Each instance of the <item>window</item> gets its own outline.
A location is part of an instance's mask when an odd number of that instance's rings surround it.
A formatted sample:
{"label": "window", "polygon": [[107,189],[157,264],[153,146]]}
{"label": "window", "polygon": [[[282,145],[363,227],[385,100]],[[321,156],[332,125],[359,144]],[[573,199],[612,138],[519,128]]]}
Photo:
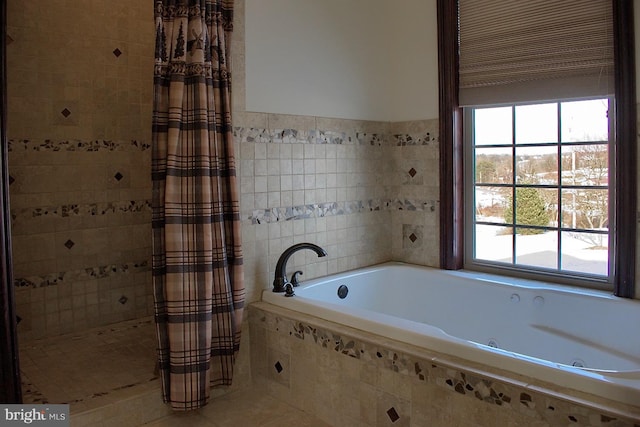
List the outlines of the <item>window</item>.
{"label": "window", "polygon": [[[515,61],[499,58],[497,62],[507,64],[517,73],[532,71],[520,81],[510,80],[492,88],[493,81],[486,81],[462,93],[460,56],[461,49],[459,3],[482,8],[476,28],[505,29],[499,25],[486,25],[487,20],[504,13],[519,13],[519,8],[537,13],[538,8],[565,7],[562,12],[547,13],[551,18],[560,20],[559,31],[577,26],[565,22],[601,22],[596,19],[587,20],[582,13],[596,1],[570,3],[547,0],[531,0],[524,9],[521,2],[461,0],[456,1],[438,0],[438,30],[440,98],[440,248],[442,269],[457,269],[474,264],[495,267],[506,274],[521,275],[524,269],[551,275],[551,280],[564,281],[567,276],[583,276],[578,284],[594,285],[608,282],[616,296],[635,297],[637,153],[634,44],[633,33],[633,1],[598,0],[609,15],[605,33],[612,37],[610,73],[603,91],[591,91],[593,80],[556,78],[563,67],[546,70],[538,81],[538,65],[517,66]],[[566,135],[568,110],[578,106],[576,99],[600,102],[608,112],[607,137]],[[476,250],[477,238],[476,227],[511,228],[505,252],[511,252],[510,258]],[[585,274],[584,269],[567,264],[575,254],[567,242],[591,244],[595,251],[607,245],[607,256],[603,258],[599,268]],[[548,248],[551,255],[543,261],[521,256],[522,239],[531,235],[517,232],[525,230],[556,236]],[[554,133],[553,128],[537,126],[523,137],[518,130],[518,120],[536,108],[555,110],[555,140],[548,136]],[[487,116],[503,113],[507,129],[511,125],[511,141],[479,142]],[[544,204],[549,220],[523,219],[523,213],[518,214],[518,199],[528,197]],[[501,196],[502,208],[465,216],[465,203],[474,205],[481,198],[491,206],[491,193]],[[491,153],[498,158],[511,149],[511,176],[492,172],[500,165],[486,161]],[[470,50],[478,59],[495,59],[494,51],[521,51],[517,49],[495,49],[496,43],[482,39],[489,55],[476,48]],[[528,35],[546,33],[528,28],[519,36],[502,35],[502,39],[523,40],[525,44],[535,44]],[[555,182],[548,166],[538,173],[525,167],[556,160]],[[592,166],[593,176],[587,176],[587,156],[594,162],[607,161],[607,167]],[[463,124],[471,132],[473,145],[465,147]],[[570,42],[550,57],[564,59],[563,49],[572,50]],[[557,84],[538,91],[537,84],[546,79]],[[517,22],[540,24],[540,19],[527,18]],[[499,99],[485,100],[486,93],[494,93]],[[522,27],[519,23],[507,30],[516,32]],[[495,71],[494,64],[478,68]],[[579,41],[577,50],[585,48],[585,44]],[[584,38],[581,27],[576,36]],[[515,74],[507,70],[510,79]]]}
{"label": "window", "polygon": [[587,278],[594,283],[609,283],[609,139],[609,98],[587,100],[551,102],[540,104],[514,104],[497,107],[474,107],[465,109],[465,188],[469,189],[465,203],[467,239],[466,244],[465,267],[490,269],[495,267],[520,270],[525,269],[554,276]]}

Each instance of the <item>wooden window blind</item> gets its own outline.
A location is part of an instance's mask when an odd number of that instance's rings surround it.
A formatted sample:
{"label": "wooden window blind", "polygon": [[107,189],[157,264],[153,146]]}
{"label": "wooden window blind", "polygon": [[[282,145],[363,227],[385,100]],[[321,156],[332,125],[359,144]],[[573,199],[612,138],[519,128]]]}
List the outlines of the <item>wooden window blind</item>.
{"label": "wooden window blind", "polygon": [[614,94],[613,14],[611,0],[459,0],[459,71],[460,105],[465,106],[581,98]]}

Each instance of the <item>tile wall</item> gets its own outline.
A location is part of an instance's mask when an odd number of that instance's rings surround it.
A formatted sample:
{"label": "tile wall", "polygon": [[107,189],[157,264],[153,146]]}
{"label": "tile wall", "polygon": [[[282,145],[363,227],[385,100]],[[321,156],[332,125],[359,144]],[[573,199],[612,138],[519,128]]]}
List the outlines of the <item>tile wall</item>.
{"label": "tile wall", "polygon": [[244,112],[236,122],[235,134],[240,153],[243,235],[248,277],[256,281],[250,299],[258,299],[256,292],[267,286],[279,255],[291,244],[306,241],[322,245],[330,255],[319,260],[314,253],[300,253],[292,259],[289,270],[305,265],[304,279],[356,268],[393,259],[434,266],[438,264],[437,201],[437,120],[403,123],[371,122]]}
{"label": "tile wall", "polygon": [[[152,8],[119,0],[108,5],[93,0],[78,8],[58,3],[45,8],[38,0],[10,1],[8,29],[9,121],[12,229],[20,333],[26,337],[50,336],[150,314],[150,135],[154,30]],[[258,300],[261,290],[270,286],[277,258],[287,246],[305,240],[326,248],[330,256],[320,259],[310,252],[302,252],[291,258],[289,272],[305,264],[302,280],[394,259],[432,266],[438,265],[438,193],[437,120],[396,123],[362,121],[248,112],[244,110],[244,1],[237,1],[233,45],[234,93],[234,123],[240,174],[246,285],[249,302]]]}
{"label": "tile wall", "polygon": [[235,3],[235,15],[232,51],[234,123],[241,178],[241,208],[244,221],[243,236],[245,255],[245,275],[249,301],[259,300],[261,291],[271,285],[276,262],[282,251],[292,244],[306,241],[322,245],[330,256],[318,259],[312,251],[302,251],[291,258],[288,267],[289,274],[304,265],[302,280],[391,260],[434,266],[439,265],[438,222],[438,119],[393,123],[249,112],[245,108],[245,87],[244,0]]}
{"label": "tile wall", "polygon": [[13,255],[20,337],[24,339],[55,335],[148,315],[151,307],[150,278],[150,150],[154,28],[152,8],[146,4],[117,0],[113,2],[43,2],[36,0],[9,0],[8,5],[8,126]]}

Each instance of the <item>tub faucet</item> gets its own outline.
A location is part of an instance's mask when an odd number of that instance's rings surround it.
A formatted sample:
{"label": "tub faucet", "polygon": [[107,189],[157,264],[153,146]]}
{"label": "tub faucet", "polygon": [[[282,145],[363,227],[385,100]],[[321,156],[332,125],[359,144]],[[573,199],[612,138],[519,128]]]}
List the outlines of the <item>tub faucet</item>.
{"label": "tub faucet", "polygon": [[307,249],[314,250],[319,257],[327,256],[327,252],[317,245],[310,243],[298,243],[286,249],[281,255],[277,262],[273,284],[273,292],[285,292],[285,285],[290,283],[286,274],[286,264],[291,255],[300,250]]}

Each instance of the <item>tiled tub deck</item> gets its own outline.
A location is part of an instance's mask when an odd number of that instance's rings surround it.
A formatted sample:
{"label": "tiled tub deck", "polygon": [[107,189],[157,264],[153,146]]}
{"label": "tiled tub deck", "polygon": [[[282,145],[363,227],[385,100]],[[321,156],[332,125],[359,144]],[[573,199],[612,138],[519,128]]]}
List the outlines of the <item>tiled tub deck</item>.
{"label": "tiled tub deck", "polygon": [[640,407],[629,407],[587,395],[578,395],[551,388],[528,378],[515,376],[506,372],[489,372],[484,367],[449,358],[422,349],[259,301],[249,307],[252,354],[251,363],[254,381],[263,381],[271,390],[272,395],[280,396],[298,408],[307,410],[333,426],[516,426],[579,426],[640,427]]}

